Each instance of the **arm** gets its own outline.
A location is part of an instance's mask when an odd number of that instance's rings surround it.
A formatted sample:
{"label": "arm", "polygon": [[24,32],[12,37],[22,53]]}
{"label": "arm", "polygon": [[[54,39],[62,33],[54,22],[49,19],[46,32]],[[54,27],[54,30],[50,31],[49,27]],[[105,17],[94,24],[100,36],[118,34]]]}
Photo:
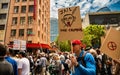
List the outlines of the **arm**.
{"label": "arm", "polygon": [[22,75],[22,69],[18,69],[18,75]]}
{"label": "arm", "polygon": [[18,75],[22,75],[22,61],[20,59],[18,62]]}
{"label": "arm", "polygon": [[86,63],[86,67],[82,66],[82,63],[81,65],[79,61],[79,66],[76,67],[80,70],[79,71],[83,73],[83,74],[90,75],[96,75],[96,67],[94,57],[89,53],[87,53],[85,57],[84,58],[84,59]]}

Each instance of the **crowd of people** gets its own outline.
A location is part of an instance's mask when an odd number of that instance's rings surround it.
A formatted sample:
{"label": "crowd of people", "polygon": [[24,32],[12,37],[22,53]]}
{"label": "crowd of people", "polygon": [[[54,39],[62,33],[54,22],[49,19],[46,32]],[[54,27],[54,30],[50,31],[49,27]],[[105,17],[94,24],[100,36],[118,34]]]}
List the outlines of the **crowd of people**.
{"label": "crowd of people", "polygon": [[95,49],[91,48],[87,50],[84,49],[81,44],[83,43],[79,40],[73,40],[72,43],[72,47],[73,47],[72,51],[74,52],[67,52],[51,53],[37,52],[36,54],[30,53],[29,53],[26,51],[20,51],[16,54],[15,52],[15,55],[13,50],[8,48],[2,44],[0,44],[0,75],[120,75],[120,63],[114,60],[106,55],[102,53],[101,53],[99,49]]}

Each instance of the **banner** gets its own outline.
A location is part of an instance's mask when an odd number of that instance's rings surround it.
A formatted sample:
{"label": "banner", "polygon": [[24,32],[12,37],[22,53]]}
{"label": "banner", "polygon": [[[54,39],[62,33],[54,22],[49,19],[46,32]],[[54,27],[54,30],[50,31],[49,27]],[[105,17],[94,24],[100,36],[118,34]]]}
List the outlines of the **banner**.
{"label": "banner", "polygon": [[120,56],[120,31],[118,31],[112,28],[110,28],[109,31],[108,31],[106,36],[104,40],[100,49],[101,51],[113,59],[118,61],[119,63],[120,61],[119,62]]}
{"label": "banner", "polygon": [[13,43],[13,50],[20,50],[20,43],[21,45],[20,40],[14,40]]}
{"label": "banner", "polygon": [[36,1],[38,0],[34,0],[34,6],[33,17],[34,21],[36,18],[36,16],[37,12],[36,14],[37,6],[37,2]]}
{"label": "banner", "polygon": [[26,50],[26,41],[22,40],[14,40],[13,46],[13,50]]}
{"label": "banner", "polygon": [[58,18],[59,23],[58,21],[59,25],[59,41],[70,40],[78,39],[82,39],[83,35],[82,30],[82,26],[80,14],[80,10],[79,6],[74,6],[76,7],[63,8],[58,10],[58,16],[59,20]]}
{"label": "banner", "polygon": [[21,41],[21,46],[20,50],[26,50],[26,41],[22,40]]}

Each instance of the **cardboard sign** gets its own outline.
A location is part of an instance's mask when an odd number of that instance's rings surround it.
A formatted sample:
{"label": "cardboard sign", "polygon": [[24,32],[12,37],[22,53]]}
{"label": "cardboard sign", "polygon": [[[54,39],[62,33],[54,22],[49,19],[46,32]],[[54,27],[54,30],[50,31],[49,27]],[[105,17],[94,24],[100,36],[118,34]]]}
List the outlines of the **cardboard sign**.
{"label": "cardboard sign", "polygon": [[74,6],[76,7],[63,8],[58,10],[58,14],[59,22],[58,21],[59,25],[59,41],[70,40],[78,39],[82,39],[83,35],[82,30],[82,26],[80,14],[80,10],[79,6]]}
{"label": "cardboard sign", "polygon": [[118,61],[119,62],[120,62],[119,58],[120,60],[120,31],[114,30],[116,29],[111,28],[108,32],[104,40],[100,49],[101,51],[113,59]]}

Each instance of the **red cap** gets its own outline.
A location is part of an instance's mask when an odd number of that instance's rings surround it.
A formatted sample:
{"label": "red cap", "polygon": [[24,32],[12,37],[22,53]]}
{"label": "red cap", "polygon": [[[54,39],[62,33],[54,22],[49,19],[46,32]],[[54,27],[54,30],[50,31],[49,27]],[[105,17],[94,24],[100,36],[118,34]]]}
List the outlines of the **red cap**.
{"label": "red cap", "polygon": [[73,40],[72,43],[72,45],[79,45],[83,43],[79,40]]}

